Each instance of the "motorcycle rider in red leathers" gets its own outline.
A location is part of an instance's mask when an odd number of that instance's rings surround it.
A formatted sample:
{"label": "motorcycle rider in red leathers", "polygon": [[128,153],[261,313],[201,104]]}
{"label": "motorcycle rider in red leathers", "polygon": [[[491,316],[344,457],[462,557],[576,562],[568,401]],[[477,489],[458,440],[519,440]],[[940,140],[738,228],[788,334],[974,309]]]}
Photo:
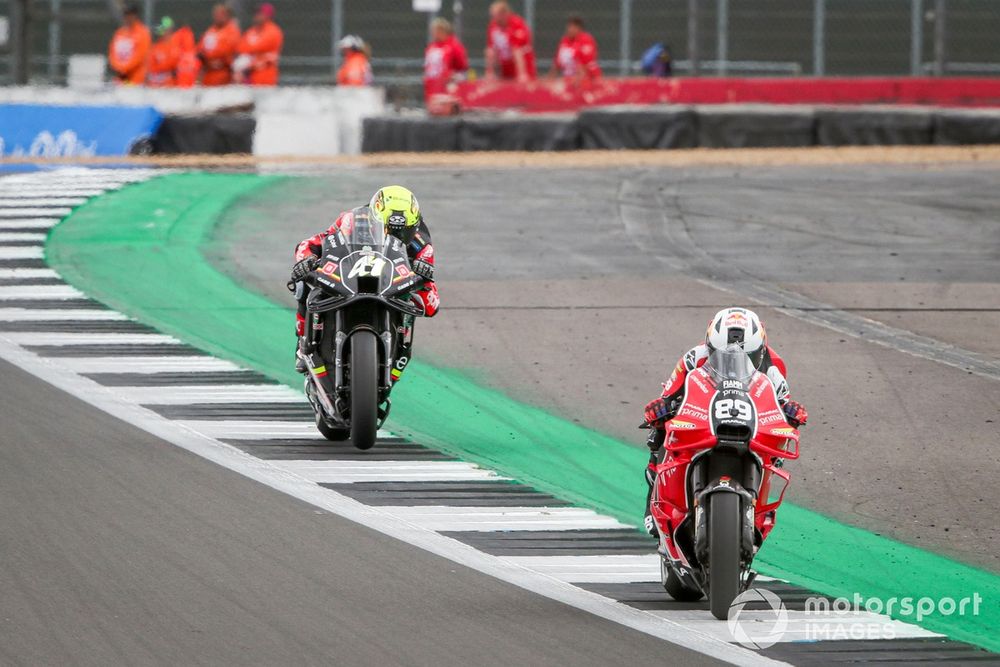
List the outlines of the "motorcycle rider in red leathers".
{"label": "motorcycle rider in red leathers", "polygon": [[[764,327],[755,312],[741,308],[727,308],[718,312],[709,323],[705,341],[691,349],[681,358],[663,388],[661,395],[646,406],[644,415],[646,423],[654,426],[647,441],[651,453],[646,472],[646,481],[649,486],[645,506],[645,528],[651,535],[656,536],[656,528],[649,508],[656,475],[655,467],[663,462],[666,452],[664,446],[665,434],[665,422],[674,417],[684,400],[685,381],[688,373],[703,365],[713,350],[722,349],[735,342],[741,344],[757,370],[766,375],[773,385],[785,417],[790,425],[797,428],[807,422],[808,416],[804,406],[790,399],[784,360],[768,345]],[[685,484],[683,477],[673,477],[676,483]]]}
{"label": "motorcycle rider in red leathers", "polygon": [[[417,200],[411,191],[400,186],[387,186],[376,192],[368,205],[342,212],[328,229],[300,242],[295,251],[295,262],[291,277],[296,286],[296,296],[298,303],[296,327],[300,350],[304,339],[307,290],[302,282],[316,266],[326,237],[339,231],[348,231],[353,227],[355,219],[360,216],[369,216],[383,224],[387,233],[401,240],[405,246],[412,271],[426,280],[420,289],[413,293],[412,299],[422,310],[426,317],[433,317],[439,309],[439,299],[437,287],[433,281],[434,269],[434,251],[429,230],[422,217]],[[409,360],[412,348],[412,321],[405,335],[400,338],[401,347],[395,358]],[[302,373],[307,372],[304,360],[296,354],[296,370]],[[394,368],[392,372],[393,383],[399,380],[405,367],[405,361],[402,369]]]}

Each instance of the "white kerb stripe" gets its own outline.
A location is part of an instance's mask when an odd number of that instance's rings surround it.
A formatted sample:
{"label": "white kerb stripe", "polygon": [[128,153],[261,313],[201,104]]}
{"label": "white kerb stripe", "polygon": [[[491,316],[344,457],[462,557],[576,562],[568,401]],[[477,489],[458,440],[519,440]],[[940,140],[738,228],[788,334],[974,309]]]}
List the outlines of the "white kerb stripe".
{"label": "white kerb stripe", "polygon": [[47,268],[0,268],[0,278],[9,279],[55,278],[60,278],[59,274],[54,270]]}
{"label": "white kerb stripe", "polygon": [[586,509],[570,507],[504,507],[500,508],[478,507],[423,507],[391,506],[380,509],[427,529],[438,531],[478,531],[535,530],[543,531],[562,530],[619,528],[629,527],[612,518]]}
{"label": "white kerb stripe", "polygon": [[108,189],[99,187],[86,188],[76,187],[54,187],[46,185],[28,184],[4,185],[4,181],[0,179],[0,198],[25,198],[50,197],[59,203],[64,199],[87,199],[104,193]]}
{"label": "white kerb stripe", "polygon": [[35,217],[54,216],[65,217],[71,213],[72,209],[68,207],[19,207],[17,208],[0,208],[0,219],[5,218],[12,218]]}
{"label": "white kerb stripe", "polygon": [[[213,420],[194,420],[178,422],[187,428],[208,437],[223,439],[243,439],[256,440],[279,439],[296,439],[318,441],[324,441],[312,421],[284,421],[250,420],[217,421]],[[391,433],[379,429],[377,437],[381,439],[394,437]]]}
{"label": "white kerb stripe", "polygon": [[113,357],[59,357],[59,365],[77,373],[125,373],[144,374],[186,372],[223,372],[244,370],[237,365],[227,361],[207,356],[175,357],[138,357],[117,356]]}
{"label": "white kerb stripe", "polygon": [[42,246],[34,246],[32,247],[0,247],[0,259],[9,259],[13,260],[22,259],[42,259],[44,255]]}
{"label": "white kerb stripe", "polygon": [[130,318],[116,311],[104,310],[71,309],[67,310],[44,309],[0,308],[0,321],[82,321],[124,321]]}
{"label": "white kerb stripe", "polygon": [[46,239],[46,233],[36,232],[4,232],[0,231],[0,244],[7,242],[35,241],[42,242]]}
{"label": "white kerb stripe", "polygon": [[77,197],[56,196],[48,197],[9,197],[0,192],[0,208],[5,207],[23,207],[38,206],[43,207],[58,206],[75,207],[85,202],[87,198]]}
{"label": "white kerb stripe", "polygon": [[505,479],[493,471],[481,468],[474,464],[458,461],[330,461],[292,460],[275,462],[277,466],[318,483],[397,482],[485,481]]}
{"label": "white kerb stripe", "polygon": [[17,218],[0,218],[0,230],[11,230],[33,228],[50,228],[56,225],[62,218],[38,217],[19,217]]}
{"label": "white kerb stripe", "polygon": [[[584,556],[535,556],[505,557],[507,560],[571,583],[611,583],[660,582],[659,556],[655,553],[644,555],[606,555]],[[650,547],[655,548],[651,540]]]}
{"label": "white kerb stripe", "polygon": [[[85,298],[84,294],[78,290],[68,285],[6,285],[0,287],[0,300],[52,299],[59,300]],[[0,247],[0,257],[4,249]]]}
{"label": "white kerb stripe", "polygon": [[120,391],[130,399],[140,404],[179,405],[223,403],[305,403],[306,399],[303,393],[282,385],[234,385],[205,385],[148,387],[144,386],[124,387]]}
{"label": "white kerb stripe", "polygon": [[126,181],[95,178],[84,179],[80,178],[61,178],[41,182],[35,181],[7,182],[8,187],[20,189],[21,187],[28,189],[35,187],[52,189],[56,188],[61,192],[73,189],[79,189],[108,191],[120,188],[127,183]]}
{"label": "white kerb stripe", "polygon": [[79,345],[129,345],[140,344],[163,345],[180,343],[178,339],[168,335],[160,334],[126,333],[75,333],[53,332],[13,332],[4,335],[11,340],[19,344],[24,345],[70,346]]}

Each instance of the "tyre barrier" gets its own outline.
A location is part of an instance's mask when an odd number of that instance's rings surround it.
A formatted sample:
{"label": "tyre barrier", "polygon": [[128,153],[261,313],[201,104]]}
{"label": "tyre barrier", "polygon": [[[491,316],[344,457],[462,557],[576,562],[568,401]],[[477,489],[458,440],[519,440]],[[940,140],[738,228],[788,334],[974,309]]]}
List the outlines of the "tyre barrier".
{"label": "tyre barrier", "polygon": [[584,110],[579,115],[580,149],[601,149],[613,146],[624,149],[652,149],[693,148],[698,145],[698,129],[696,115],[692,107],[608,107]]}
{"label": "tyre barrier", "polygon": [[363,122],[362,152],[511,151],[562,151],[584,149],[652,149],[894,145],[964,145],[1000,143],[1000,109],[978,110],[923,107],[880,106],[716,105],[665,105],[659,106],[591,108],[574,114],[472,115],[445,117],[395,115],[366,118]]}
{"label": "tyre barrier", "polygon": [[247,154],[252,152],[256,121],[253,113],[232,113],[234,114],[184,115],[174,115],[166,116],[152,140],[152,150],[154,154]]}
{"label": "tyre barrier", "polygon": [[860,107],[856,108],[837,108],[821,109],[816,112],[816,144],[823,146],[896,145],[924,145],[933,143],[933,118],[931,110],[918,108],[909,109]]}

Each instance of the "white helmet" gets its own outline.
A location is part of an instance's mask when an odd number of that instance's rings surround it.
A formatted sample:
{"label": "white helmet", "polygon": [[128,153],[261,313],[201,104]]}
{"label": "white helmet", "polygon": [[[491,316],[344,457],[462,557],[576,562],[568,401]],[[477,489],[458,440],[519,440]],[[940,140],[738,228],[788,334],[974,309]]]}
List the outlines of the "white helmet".
{"label": "white helmet", "polygon": [[766,347],[766,333],[764,327],[756,313],[744,308],[731,307],[719,311],[710,322],[706,337],[706,344],[710,350],[725,349],[729,344],[736,343],[741,344],[743,349],[749,356],[754,366],[759,369]]}
{"label": "white helmet", "polygon": [[339,49],[350,49],[356,51],[362,51],[364,48],[364,42],[358,35],[348,34],[339,41],[337,45]]}

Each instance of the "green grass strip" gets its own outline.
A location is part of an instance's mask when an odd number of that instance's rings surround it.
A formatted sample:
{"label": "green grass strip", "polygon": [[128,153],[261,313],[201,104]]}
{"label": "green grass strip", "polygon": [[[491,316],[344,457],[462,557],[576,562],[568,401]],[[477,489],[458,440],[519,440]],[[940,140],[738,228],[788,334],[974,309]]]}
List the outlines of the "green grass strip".
{"label": "green grass strip", "polygon": [[[213,226],[242,197],[273,184],[282,177],[191,173],[164,176],[90,201],[53,230],[46,250],[49,262],[68,282],[110,306],[211,353],[258,370],[290,386],[301,387],[301,379],[293,370],[294,325],[291,311],[252,292],[211,266],[202,253],[222,252],[210,244]],[[647,455],[643,449],[573,424],[476,383],[468,374],[414,361],[394,394],[391,430],[468,460],[483,464],[544,491],[637,525],[645,492],[641,472]],[[983,599],[978,615],[927,615],[919,625],[1000,652],[1000,578],[996,575],[836,521],[788,503],[779,513],[778,524],[756,561],[760,571],[833,596],[876,598],[963,598],[978,594]],[[895,615],[898,619],[916,622],[915,614]],[[236,244],[254,244],[254,238],[240,238]],[[808,457],[809,441],[806,434],[803,450]]]}

